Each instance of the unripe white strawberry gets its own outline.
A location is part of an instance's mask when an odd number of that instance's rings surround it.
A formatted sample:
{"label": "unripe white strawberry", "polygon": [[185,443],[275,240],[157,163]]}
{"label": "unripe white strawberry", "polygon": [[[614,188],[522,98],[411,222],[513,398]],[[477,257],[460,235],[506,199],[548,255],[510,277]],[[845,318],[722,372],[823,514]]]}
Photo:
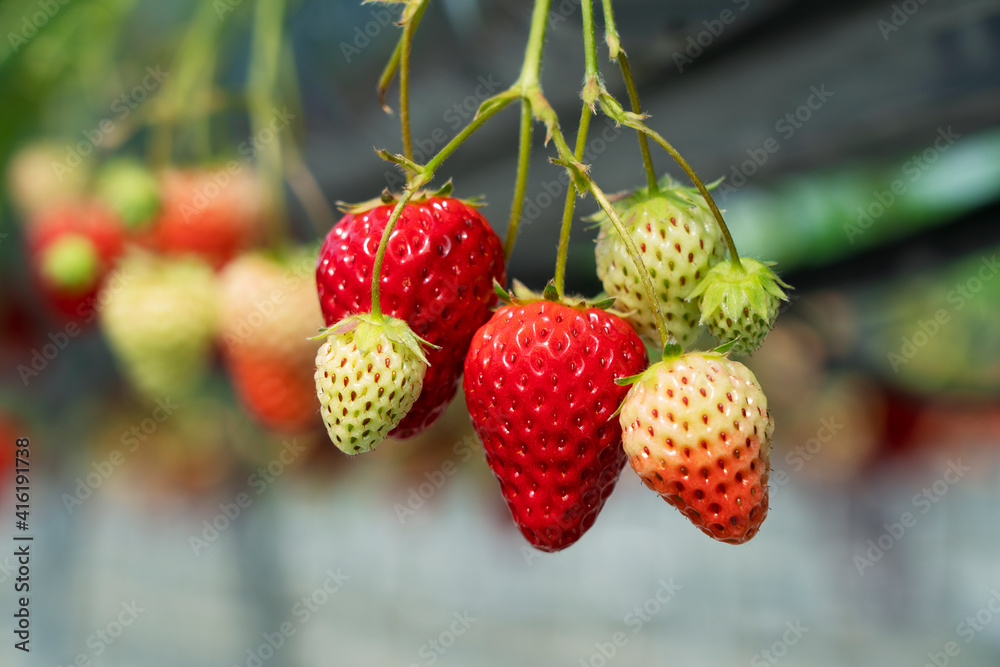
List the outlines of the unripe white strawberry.
{"label": "unripe white strawberry", "polygon": [[346,317],[327,330],[326,339],[317,353],[315,379],[322,415],[330,438],[339,449],[351,455],[369,451],[378,445],[409,411],[420,394],[428,366],[418,338],[404,321],[392,317],[360,314]]}
{"label": "unripe white strawberry", "polygon": [[[723,259],[725,246],[722,235],[705,201],[696,190],[682,187],[668,180],[658,192],[650,194],[645,188],[616,203],[615,207],[632,238],[650,275],[668,331],[674,342],[685,347],[694,342],[700,332],[698,305],[688,301],[691,292],[711,267]],[[608,295],[616,298],[616,309],[628,313],[628,319],[646,341],[660,345],[655,316],[649,304],[636,268],[619,234],[602,213],[593,217],[602,223],[596,246],[597,272]]]}
{"label": "unripe white strawberry", "polygon": [[731,350],[736,354],[747,356],[757,349],[774,324],[781,301],[787,301],[787,296],[782,287],[790,287],[769,268],[774,263],[765,263],[749,258],[741,258],[739,267],[732,262],[722,262],[711,269],[691,294],[689,299],[701,309],[700,323],[705,325],[720,344],[735,342]]}
{"label": "unripe white strawberry", "polygon": [[774,426],[763,391],[752,372],[740,363],[726,358],[720,351],[679,355],[679,348],[667,349],[662,360],[637,377],[621,382],[634,382],[623,402],[620,414],[624,449],[632,467],[647,486],[680,511],[709,537],[732,544],[744,543],[756,535],[767,514],[771,439]]}
{"label": "unripe white strawberry", "polygon": [[206,263],[190,258],[179,259],[159,257],[137,252],[122,260],[117,278],[109,280],[98,300],[103,331],[126,376],[138,390],[149,398],[180,397],[195,389],[206,373],[217,322],[217,287],[214,273]]}

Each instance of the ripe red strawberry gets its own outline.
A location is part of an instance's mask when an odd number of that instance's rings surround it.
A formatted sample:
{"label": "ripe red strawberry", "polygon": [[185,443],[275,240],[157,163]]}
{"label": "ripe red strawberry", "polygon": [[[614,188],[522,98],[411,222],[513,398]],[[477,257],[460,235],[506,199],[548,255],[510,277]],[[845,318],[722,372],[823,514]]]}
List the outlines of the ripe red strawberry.
{"label": "ripe red strawberry", "polygon": [[641,339],[624,320],[601,309],[549,301],[534,301],[503,306],[474,336],[465,364],[464,394],[473,424],[484,445],[487,459],[517,525],[526,539],[541,551],[557,551],[572,545],[590,528],[616,484],[626,460],[621,444],[621,428],[613,416],[627,390],[614,381],[640,372],[648,361]]}
{"label": "ripe red strawberry", "polygon": [[315,250],[303,250],[290,254],[284,262],[255,253],[241,256],[226,266],[220,275],[221,289],[220,324],[224,359],[235,389],[247,411],[266,427],[282,432],[299,432],[321,424],[315,398],[314,363],[318,342],[308,339],[317,334],[323,322],[310,274],[315,263]]}
{"label": "ripe red strawberry", "polygon": [[217,269],[227,263],[241,251],[255,244],[260,235],[263,222],[263,210],[259,184],[255,176],[245,168],[234,173],[224,168],[209,169],[197,168],[182,171],[168,170],[161,174],[161,210],[144,237],[146,244],[163,253],[199,256]]}
{"label": "ripe red strawberry", "polygon": [[679,510],[711,538],[733,544],[744,543],[756,535],[768,512],[768,482],[770,459],[770,441],[774,426],[763,391],[750,369],[718,352],[680,354],[678,349],[665,351],[664,360],[650,367],[635,381],[622,405],[620,416],[624,445],[630,464],[646,485]]}
{"label": "ripe red strawberry", "polygon": [[76,200],[57,204],[37,215],[25,231],[33,271],[47,299],[57,312],[72,320],[81,320],[100,288],[104,277],[111,271],[122,252],[124,233],[119,220],[101,204],[86,200]]}
{"label": "ripe red strawberry", "polygon": [[[496,298],[492,281],[506,282],[502,243],[487,221],[473,206],[461,200],[442,196],[425,196],[406,205],[392,233],[384,259],[381,281],[382,312],[407,322],[417,336],[438,347],[425,351],[429,365],[419,399],[391,435],[406,438],[425,430],[442,413],[457,392],[466,351],[475,330],[487,320]],[[351,314],[371,311],[370,291],[375,255],[384,229],[395,203],[356,206],[331,229],[321,249],[317,269],[317,287],[325,321],[329,326]]]}

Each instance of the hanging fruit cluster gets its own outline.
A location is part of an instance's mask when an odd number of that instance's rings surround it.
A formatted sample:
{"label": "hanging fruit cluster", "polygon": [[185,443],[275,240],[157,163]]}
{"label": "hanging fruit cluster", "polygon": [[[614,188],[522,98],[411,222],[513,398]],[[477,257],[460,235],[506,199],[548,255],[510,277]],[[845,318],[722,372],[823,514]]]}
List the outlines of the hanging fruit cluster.
{"label": "hanging fruit cluster", "polygon": [[[46,142],[24,148],[10,166],[9,184],[25,220],[28,255],[35,282],[54,313],[68,320],[67,328],[98,323],[118,366],[139,398],[187,402],[206,383],[218,351],[236,394],[246,411],[266,430],[294,434],[320,430],[313,378],[316,342],[308,340],[322,327],[322,317],[311,277],[317,249],[293,242],[287,229],[283,198],[285,161],[296,155],[281,134],[255,152],[256,162],[237,158],[233,149],[214,152],[210,118],[215,111],[214,65],[221,22],[212,3],[203,3],[192,20],[163,89],[142,108],[149,113],[134,129],[146,131],[145,162],[125,154],[108,155],[95,171],[85,162],[51,175],[64,156]],[[254,137],[260,137],[278,103],[277,73],[283,53],[284,2],[267,2],[260,5],[253,28],[253,50],[245,100]]]}
{"label": "hanging fruit cluster", "polygon": [[[770,441],[774,426],[763,391],[751,371],[730,356],[752,354],[772,327],[786,286],[767,263],[740,257],[708,188],[674,148],[646,125],[627,59],[616,32],[609,0],[603,2],[607,44],[629,91],[632,111],[626,111],[604,87],[598,71],[592,0],[581,0],[586,71],[580,122],[573,150],[542,90],[539,78],[550,1],[536,0],[521,74],[510,88],[484,101],[469,125],[424,165],[413,161],[408,108],[411,43],[429,0],[404,0],[401,40],[379,83],[380,100],[398,71],[403,155],[378,154],[407,172],[404,190],[350,208],[328,234],[317,267],[317,286],[327,330],[316,363],[315,379],[322,415],[334,444],[350,455],[370,451],[388,434],[407,438],[428,427],[454,397],[461,376],[469,413],[514,520],[526,539],[541,551],[558,551],[576,542],[593,525],[627,461],[645,484],[712,538],[737,545],[754,537],[767,514]],[[503,243],[472,202],[451,197],[451,183],[434,192],[427,189],[440,165],[476,130],[516,100],[521,106],[520,152],[508,236]],[[540,295],[514,281],[513,295],[507,293],[505,263],[514,248],[528,174],[532,119],[543,123],[557,154],[552,161],[568,171],[572,185],[566,199],[554,279]],[[638,131],[647,184],[612,204],[581,161],[591,117],[598,109],[617,122]],[[591,195],[598,206],[597,270],[607,295],[592,301],[564,294],[564,280],[569,236],[577,197]],[[693,188],[655,177],[648,145],[649,138],[669,152],[694,184]],[[683,351],[698,340],[705,327],[720,343],[711,351]],[[663,348],[662,359],[650,366],[644,341]]]}

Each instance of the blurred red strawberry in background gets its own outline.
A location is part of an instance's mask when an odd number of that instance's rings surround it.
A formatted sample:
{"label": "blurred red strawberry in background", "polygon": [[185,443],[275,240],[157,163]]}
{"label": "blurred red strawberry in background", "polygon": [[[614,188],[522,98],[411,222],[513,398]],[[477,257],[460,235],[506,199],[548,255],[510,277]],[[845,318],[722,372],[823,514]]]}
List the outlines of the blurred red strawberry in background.
{"label": "blurred red strawberry in background", "polygon": [[262,233],[264,214],[260,185],[256,176],[245,168],[233,169],[217,167],[213,168],[168,169],[160,175],[161,210],[143,237],[144,242],[154,249],[167,254],[198,255],[218,270],[240,252],[255,245]]}
{"label": "blurred red strawberry in background", "polygon": [[124,232],[119,220],[102,204],[92,200],[72,199],[45,209],[33,217],[26,232],[26,238],[32,271],[48,303],[58,313],[68,319],[80,321],[84,320],[89,310],[87,304],[92,303],[106,276],[113,268],[123,249]]}
{"label": "blurred red strawberry in background", "polygon": [[229,264],[220,275],[222,285],[221,314],[221,336],[225,362],[235,389],[247,411],[260,423],[270,429],[282,432],[296,432],[320,425],[313,375],[318,341],[310,340],[324,324],[312,278],[312,268],[315,264],[316,250],[301,249],[280,260],[260,254],[245,254]]}

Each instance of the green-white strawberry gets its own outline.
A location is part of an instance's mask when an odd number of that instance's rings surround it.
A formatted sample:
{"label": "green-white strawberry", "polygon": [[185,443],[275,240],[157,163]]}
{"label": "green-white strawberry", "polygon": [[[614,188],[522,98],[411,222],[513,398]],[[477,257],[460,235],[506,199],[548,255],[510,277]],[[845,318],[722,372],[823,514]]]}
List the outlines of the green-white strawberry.
{"label": "green-white strawberry", "polygon": [[690,299],[699,306],[701,313],[700,323],[705,325],[721,345],[734,341],[732,351],[737,354],[747,356],[757,349],[772,327],[782,300],[787,301],[787,296],[782,287],[790,287],[769,268],[774,263],[763,263],[755,259],[741,258],[738,266],[732,262],[722,262],[711,269],[690,295]]}
{"label": "green-white strawberry", "polygon": [[149,225],[159,211],[161,204],[158,180],[154,174],[139,162],[128,158],[120,158],[108,162],[102,169],[97,180],[97,195],[110,209],[114,211],[127,227],[133,229],[142,229]]}
{"label": "green-white strawberry", "polygon": [[330,438],[339,449],[351,455],[369,451],[382,442],[388,434],[405,416],[420,395],[428,364],[417,337],[403,320],[382,315],[358,314],[344,318],[325,331],[326,340],[320,347],[316,357],[315,381],[322,414]]}
{"label": "green-white strawberry", "polygon": [[736,545],[755,536],[768,511],[768,480],[773,419],[768,411],[766,397],[751,370],[723,355],[724,346],[713,352],[680,354],[680,348],[668,346],[662,361],[650,367],[635,380],[622,404],[620,415],[624,449],[632,467],[646,485],[679,510],[701,530],[715,539]]}
{"label": "green-white strawberry", "polygon": [[97,300],[105,335],[126,376],[139,391],[150,398],[179,397],[190,393],[202,380],[208,367],[217,318],[217,290],[215,276],[210,266],[193,258],[167,258],[136,252],[121,261],[118,278],[109,281]]}
{"label": "green-white strawberry", "polygon": [[[615,207],[638,249],[652,280],[669,333],[677,344],[685,347],[694,342],[700,332],[698,305],[687,300],[691,292],[709,270],[724,257],[724,239],[704,199],[695,189],[683,187],[667,179],[657,192],[651,193],[644,188],[617,202]],[[621,238],[604,213],[593,216],[602,223],[596,246],[597,272],[608,295],[616,298],[616,309],[630,313],[628,319],[645,340],[659,344],[656,322],[634,264]]]}

